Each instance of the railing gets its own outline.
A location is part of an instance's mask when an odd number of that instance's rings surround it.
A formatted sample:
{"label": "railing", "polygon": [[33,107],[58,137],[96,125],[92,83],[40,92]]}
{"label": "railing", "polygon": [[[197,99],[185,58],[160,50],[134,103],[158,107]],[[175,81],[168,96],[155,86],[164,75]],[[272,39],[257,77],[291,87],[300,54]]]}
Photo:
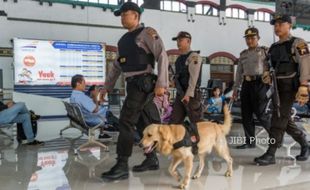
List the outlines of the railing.
{"label": "railing", "polygon": [[107,9],[114,10],[118,8],[120,6],[118,5],[110,4],[100,3],[103,1],[99,0],[34,0],[41,3],[46,2],[51,4],[54,3],[58,3],[67,4],[75,6],[79,6],[83,7],[88,6],[101,8],[106,10]]}

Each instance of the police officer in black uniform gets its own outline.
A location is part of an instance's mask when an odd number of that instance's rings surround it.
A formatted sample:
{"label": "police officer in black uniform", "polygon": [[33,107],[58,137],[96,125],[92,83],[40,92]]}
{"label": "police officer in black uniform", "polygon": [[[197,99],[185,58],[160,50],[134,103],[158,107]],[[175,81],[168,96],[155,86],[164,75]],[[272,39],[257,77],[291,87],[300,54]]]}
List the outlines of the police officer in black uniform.
{"label": "police officer in black uniform", "polygon": [[[176,86],[177,90],[177,95],[173,106],[173,110],[170,123],[175,124],[183,124],[185,117],[188,116],[191,123],[189,128],[192,134],[192,142],[196,145],[199,141],[199,136],[196,123],[202,121],[203,115],[202,105],[201,100],[201,93],[199,89],[201,84],[201,75],[202,59],[198,51],[191,51],[191,43],[192,37],[188,32],[180,31],[177,36],[172,39],[177,42],[178,47],[181,54],[177,59],[175,63],[176,74],[175,79]],[[194,146],[193,152],[195,153],[197,152],[197,148],[198,147]]]}
{"label": "police officer in black uniform", "polygon": [[237,69],[236,76],[236,80],[234,86],[234,90],[233,97],[235,100],[237,93],[237,89],[242,83],[241,96],[241,100],[242,122],[245,134],[245,142],[243,145],[236,147],[239,149],[251,148],[255,148],[256,144],[255,135],[255,125],[254,121],[253,114],[255,114],[261,125],[269,132],[270,128],[270,115],[265,111],[269,100],[266,95],[270,85],[269,67],[267,59],[266,60],[268,48],[257,44],[260,38],[258,28],[247,28],[244,35],[248,48],[240,53],[240,56]]}
{"label": "police officer in black uniform", "polygon": [[304,161],[308,159],[310,152],[308,143],[305,135],[302,130],[297,127],[291,117],[291,109],[295,99],[302,105],[306,103],[309,99],[308,94],[308,82],[310,79],[310,58],[309,49],[306,42],[303,39],[291,36],[290,31],[292,24],[291,16],[286,15],[278,15],[270,22],[274,26],[275,34],[279,37],[279,41],[272,45],[269,50],[272,67],[275,69],[276,79],[280,106],[278,108],[276,105],[272,116],[269,147],[266,153],[254,160],[259,165],[266,165],[275,164],[275,155],[277,148],[281,146],[284,134],[286,132],[296,141],[301,145],[301,154],[295,157],[299,161]]}
{"label": "police officer in black uniform", "polygon": [[[121,37],[118,43],[118,58],[107,75],[105,83],[106,92],[111,92],[120,73],[123,72],[127,83],[126,87],[127,95],[120,114],[119,136],[117,144],[117,162],[109,171],[102,174],[103,180],[111,180],[126,179],[129,177],[128,168],[128,159],[131,155],[134,142],[134,127],[137,126],[141,134],[145,126],[137,125],[139,118],[143,112],[144,108],[154,91],[156,96],[162,96],[168,86],[168,69],[169,61],[162,40],[154,29],[150,27],[144,27],[139,24],[141,14],[141,10],[136,3],[126,2],[118,10],[114,12],[115,16],[121,16],[122,25],[129,31]],[[148,170],[155,170],[159,169],[159,163],[154,151],[147,154],[145,160],[139,165],[133,168],[133,172],[140,172]],[[153,74],[155,61],[158,61],[158,76]]]}

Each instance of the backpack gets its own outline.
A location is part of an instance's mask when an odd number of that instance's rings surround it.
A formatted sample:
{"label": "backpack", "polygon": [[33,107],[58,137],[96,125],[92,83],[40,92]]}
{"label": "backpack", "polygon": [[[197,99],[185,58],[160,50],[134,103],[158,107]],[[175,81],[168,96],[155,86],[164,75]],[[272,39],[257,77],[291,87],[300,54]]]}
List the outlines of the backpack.
{"label": "backpack", "polygon": [[[37,120],[41,117],[37,115],[31,110],[29,111],[30,113],[31,119],[31,123],[34,136],[34,138],[36,137],[37,133],[37,127],[38,125]],[[17,123],[17,137],[16,137],[18,142],[20,143],[23,141],[21,140],[25,140],[27,139],[24,132],[22,123]]]}

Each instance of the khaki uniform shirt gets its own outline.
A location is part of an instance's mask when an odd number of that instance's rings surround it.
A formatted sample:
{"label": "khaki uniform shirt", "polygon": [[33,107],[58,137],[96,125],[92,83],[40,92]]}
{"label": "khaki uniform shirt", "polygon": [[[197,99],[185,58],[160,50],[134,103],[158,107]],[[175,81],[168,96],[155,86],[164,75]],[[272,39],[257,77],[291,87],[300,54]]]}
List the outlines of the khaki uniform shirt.
{"label": "khaki uniform shirt", "polygon": [[197,81],[198,81],[201,70],[202,61],[202,57],[196,52],[192,52],[187,59],[185,64],[188,65],[188,68],[190,76],[188,84],[188,87],[185,93],[185,97],[186,96],[194,97]]}
{"label": "khaki uniform shirt", "polygon": [[239,88],[242,83],[244,76],[251,76],[262,75],[264,71],[269,70],[268,62],[266,58],[267,58],[267,56],[268,48],[263,46],[259,46],[253,49],[247,49],[243,51],[240,53],[240,57],[238,63],[236,74],[236,78],[234,86],[234,90],[235,89]]}

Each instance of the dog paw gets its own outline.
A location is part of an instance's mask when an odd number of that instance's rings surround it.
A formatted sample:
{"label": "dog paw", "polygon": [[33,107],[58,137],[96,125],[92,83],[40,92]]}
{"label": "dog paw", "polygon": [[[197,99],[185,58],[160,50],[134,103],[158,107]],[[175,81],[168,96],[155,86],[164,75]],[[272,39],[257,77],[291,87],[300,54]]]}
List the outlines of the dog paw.
{"label": "dog paw", "polygon": [[232,172],[231,171],[227,171],[225,174],[226,177],[232,177]]}
{"label": "dog paw", "polygon": [[186,189],[186,185],[184,184],[180,184],[179,187],[179,189],[184,190]]}
{"label": "dog paw", "polygon": [[181,181],[181,176],[179,175],[174,178],[179,182]]}
{"label": "dog paw", "polygon": [[199,175],[197,175],[197,174],[193,176],[192,179],[197,179],[201,176]]}
{"label": "dog paw", "polygon": [[172,175],[173,178],[178,182],[182,181],[181,180],[181,177],[178,175]]}
{"label": "dog paw", "polygon": [[179,182],[180,182],[182,178],[181,175],[177,172],[172,172],[171,174],[174,179]]}

